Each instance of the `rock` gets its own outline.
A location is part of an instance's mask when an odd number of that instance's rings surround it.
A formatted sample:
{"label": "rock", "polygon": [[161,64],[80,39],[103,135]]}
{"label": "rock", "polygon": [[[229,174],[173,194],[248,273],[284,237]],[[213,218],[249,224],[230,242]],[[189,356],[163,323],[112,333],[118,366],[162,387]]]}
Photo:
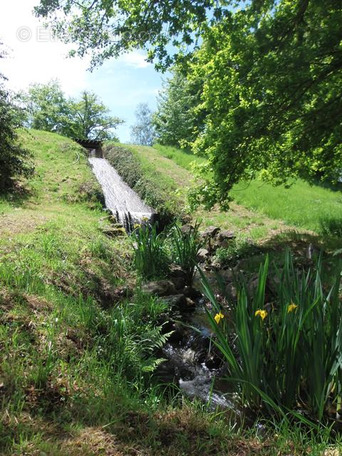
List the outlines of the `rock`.
{"label": "rock", "polygon": [[152,294],[160,297],[169,296],[176,293],[176,289],[175,286],[172,281],[168,280],[158,280],[160,281],[155,281],[147,283],[142,286],[142,291],[146,293]]}
{"label": "rock", "polygon": [[186,308],[182,309],[185,311],[187,310],[191,311],[189,310],[194,310],[196,306],[196,303],[191,299],[187,297],[186,298]]}
{"label": "rock", "polygon": [[202,293],[198,290],[192,287],[188,286],[185,287],[183,292],[186,297],[191,299],[194,300],[195,300],[202,297]]}
{"label": "rock", "polygon": [[176,295],[165,296],[164,295],[163,300],[170,308],[175,307],[180,309],[187,308],[187,304],[186,297],[183,295],[185,294],[174,294]]}
{"label": "rock", "polygon": [[237,238],[234,232],[229,230],[224,230],[219,232],[217,237],[219,241],[229,240]]}
{"label": "rock", "polygon": [[173,283],[175,286],[176,290],[179,290],[183,289],[186,284],[187,276],[186,272],[179,266],[177,265],[172,265],[171,268],[169,275],[170,279]]}
{"label": "rock", "polygon": [[189,224],[184,224],[186,225],[183,225],[180,229],[183,234],[188,234],[193,230],[193,226]]}
{"label": "rock", "polygon": [[186,281],[184,278],[180,277],[173,277],[175,278],[171,278],[171,280],[173,283],[177,291],[181,290],[185,287]]}
{"label": "rock", "polygon": [[176,265],[172,265],[170,269],[169,276],[172,278],[181,278],[186,279],[187,275],[187,274],[180,266]]}
{"label": "rock", "polygon": [[208,226],[201,234],[201,236],[204,238],[213,238],[220,232],[220,228],[218,227],[212,226]]}
{"label": "rock", "polygon": [[197,257],[197,261],[200,262],[204,262],[208,259],[210,255],[208,250],[204,248],[202,248],[198,250]]}

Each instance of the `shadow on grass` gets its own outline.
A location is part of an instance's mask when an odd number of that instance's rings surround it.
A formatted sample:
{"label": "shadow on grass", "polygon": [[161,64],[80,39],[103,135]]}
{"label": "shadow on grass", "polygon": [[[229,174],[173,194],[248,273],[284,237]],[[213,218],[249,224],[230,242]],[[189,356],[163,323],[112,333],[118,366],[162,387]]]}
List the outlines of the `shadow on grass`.
{"label": "shadow on grass", "polygon": [[342,239],[342,219],[340,218],[331,218],[327,219],[321,219],[320,222],[321,227],[321,231],[324,236],[334,237]]}
{"label": "shadow on grass", "polygon": [[[265,255],[269,255],[271,262],[280,266],[283,262],[284,252],[289,249],[293,254],[296,265],[305,267],[313,265],[315,258],[321,255],[324,262],[330,265],[337,264],[342,258],[342,237],[330,235],[320,235],[312,233],[302,233],[295,230],[277,234],[260,244],[247,241],[230,246],[224,266],[234,267],[246,271],[253,272],[257,272],[261,263],[263,263]],[[338,224],[338,228],[342,228],[342,224]]]}
{"label": "shadow on grass", "polygon": [[33,196],[33,192],[27,188],[19,184],[13,184],[13,186],[7,189],[0,192],[0,202],[5,202],[13,206],[23,206],[28,199]]}

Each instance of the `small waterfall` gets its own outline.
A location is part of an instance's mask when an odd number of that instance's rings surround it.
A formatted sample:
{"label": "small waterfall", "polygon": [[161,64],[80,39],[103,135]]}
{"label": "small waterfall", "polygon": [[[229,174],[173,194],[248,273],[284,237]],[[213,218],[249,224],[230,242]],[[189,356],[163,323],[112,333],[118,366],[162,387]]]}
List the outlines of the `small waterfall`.
{"label": "small waterfall", "polygon": [[94,173],[103,190],[106,206],[116,217],[118,222],[122,224],[127,229],[125,230],[130,231],[135,223],[140,223],[145,220],[150,220],[154,213],[153,209],[146,205],[140,198],[123,180],[117,172],[106,159],[94,156],[90,156],[89,161],[92,167]]}

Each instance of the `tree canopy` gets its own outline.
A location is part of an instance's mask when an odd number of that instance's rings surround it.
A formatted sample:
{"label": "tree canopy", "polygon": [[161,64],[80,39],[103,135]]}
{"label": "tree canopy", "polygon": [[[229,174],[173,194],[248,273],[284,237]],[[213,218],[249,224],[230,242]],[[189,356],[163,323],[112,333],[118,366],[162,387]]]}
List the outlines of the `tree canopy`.
{"label": "tree canopy", "polygon": [[[157,58],[160,68],[165,68],[174,60],[170,55],[167,48],[168,44],[185,49],[196,43],[203,29],[207,27],[208,23],[214,23],[226,12],[225,1],[209,0],[177,0],[171,2],[152,0],[40,0],[40,4],[34,9],[37,15],[48,19],[51,25],[60,38],[69,43],[78,43],[74,53],[83,56],[90,51],[92,55],[92,66],[100,64],[107,58],[119,55],[134,48],[148,48],[150,59]],[[180,57],[184,56],[184,52],[175,52]],[[210,11],[210,19],[207,18]]]}
{"label": "tree canopy", "polygon": [[[232,186],[240,179],[248,179],[261,172],[263,177],[275,183],[281,183],[294,176],[299,176],[311,181],[318,179],[335,181],[341,173],[342,154],[341,143],[342,128],[341,124],[342,100],[340,91],[342,80],[342,4],[340,0],[251,0],[240,2],[229,0],[178,0],[173,2],[101,0],[42,0],[36,14],[50,18],[57,32],[67,40],[78,42],[78,53],[82,55],[88,50],[93,51],[93,63],[136,47],[146,47],[161,68],[176,62],[191,84],[200,84],[202,90],[196,113],[204,118],[203,128],[198,131],[193,148],[208,157],[208,165],[202,173],[206,183],[199,199],[211,204],[226,201]],[[168,54],[168,44],[179,46],[173,55]]]}
{"label": "tree canopy", "polygon": [[27,94],[22,97],[26,100],[28,116],[28,126],[38,129],[55,132],[76,139],[92,139],[96,140],[117,139],[115,135],[115,130],[123,121],[117,117],[109,116],[109,110],[99,99],[96,94],[87,91],[83,91],[79,99],[67,98],[63,92],[58,81],[51,81],[47,84],[33,84],[29,89]]}

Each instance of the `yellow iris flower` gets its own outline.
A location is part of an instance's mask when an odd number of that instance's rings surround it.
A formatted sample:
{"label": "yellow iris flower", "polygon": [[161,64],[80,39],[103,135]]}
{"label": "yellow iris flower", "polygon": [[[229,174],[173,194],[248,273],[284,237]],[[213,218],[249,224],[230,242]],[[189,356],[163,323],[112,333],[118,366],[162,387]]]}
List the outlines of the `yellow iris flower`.
{"label": "yellow iris flower", "polygon": [[219,324],[219,323],[224,317],[224,315],[221,312],[217,313],[214,317],[214,318],[217,324]]}
{"label": "yellow iris flower", "polygon": [[268,314],[266,310],[263,310],[259,309],[255,312],[255,316],[260,316],[263,321],[267,316]]}
{"label": "yellow iris flower", "polygon": [[298,305],[297,305],[292,302],[290,302],[292,303],[288,305],[287,312],[289,313],[295,311],[297,309]]}

